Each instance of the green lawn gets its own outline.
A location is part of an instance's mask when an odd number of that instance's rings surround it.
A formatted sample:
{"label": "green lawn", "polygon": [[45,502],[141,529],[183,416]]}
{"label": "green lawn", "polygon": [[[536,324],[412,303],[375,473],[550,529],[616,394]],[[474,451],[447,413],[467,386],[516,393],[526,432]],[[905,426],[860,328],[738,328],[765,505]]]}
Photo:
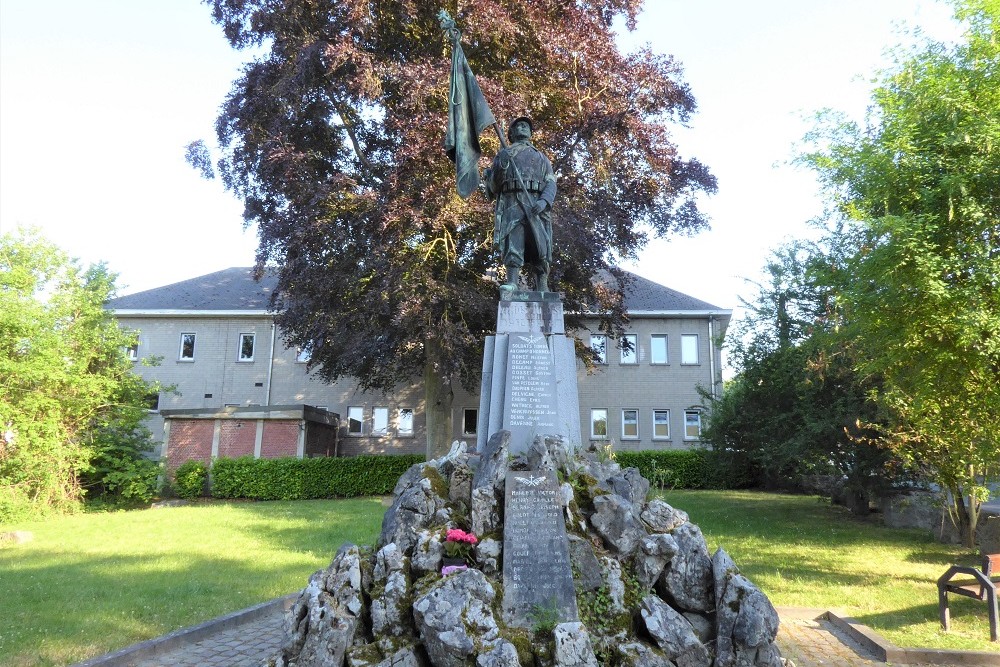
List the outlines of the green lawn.
{"label": "green lawn", "polygon": [[32,531],[32,542],[0,548],[0,598],[4,621],[0,625],[0,666],[62,665],[92,657],[300,589],[313,571],[328,565],[336,549],[345,541],[370,545],[377,535],[384,509],[379,499],[252,503],[200,503],[187,506],[128,512],[81,514],[3,528]]}
{"label": "green lawn", "polygon": [[898,646],[927,647],[1000,652],[1000,646],[990,642],[986,603],[951,595],[952,631],[944,634],[939,623],[936,580],[953,562],[976,566],[978,558],[957,546],[938,544],[927,531],[890,529],[852,517],[846,510],[814,497],[742,492],[706,492],[672,491],[663,495],[667,502],[688,512],[692,521],[700,526],[711,549],[724,547],[744,573],[764,591],[775,605],[839,609],[871,627]]}
{"label": "green lawn", "polygon": [[[369,544],[376,538],[384,508],[379,499],[251,503],[206,502],[177,508],[59,517],[40,522],[0,528],[33,531],[33,542],[0,548],[0,598],[4,620],[0,627],[0,665],[24,666],[62,665],[94,656],[298,590],[313,571],[327,565],[342,542]],[[723,545],[742,569],[777,605],[840,608],[900,645],[999,651],[989,641],[985,604],[964,599],[953,601],[953,632],[945,634],[938,630],[935,579],[953,562],[973,562],[959,548],[938,544],[922,531],[891,530],[852,518],[847,512],[814,498],[745,492],[669,492],[666,501],[686,511],[700,525],[712,549]]]}

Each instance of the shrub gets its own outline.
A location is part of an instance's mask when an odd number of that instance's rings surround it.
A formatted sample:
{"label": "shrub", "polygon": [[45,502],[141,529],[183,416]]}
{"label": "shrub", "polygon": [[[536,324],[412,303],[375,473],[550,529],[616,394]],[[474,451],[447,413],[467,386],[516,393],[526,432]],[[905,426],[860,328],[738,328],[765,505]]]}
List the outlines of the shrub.
{"label": "shrub", "polygon": [[174,474],[174,488],[178,496],[185,499],[193,499],[202,495],[206,479],[208,474],[208,470],[205,464],[199,461],[189,460],[180,465],[176,470]]}
{"label": "shrub", "polygon": [[719,458],[711,449],[692,449],[690,450],[656,450],[622,451],[615,452],[615,459],[623,468],[630,467],[638,468],[641,474],[650,481],[652,488],[669,489],[704,489],[745,488],[750,480],[740,471],[723,465]]}
{"label": "shrub", "polygon": [[213,464],[211,494],[217,498],[244,498],[260,500],[290,500],[385,495],[391,493],[400,476],[414,464],[425,460],[421,455],[396,455],[392,456],[323,457],[300,459],[291,457],[274,459],[258,459],[248,456],[233,459],[219,458]]}

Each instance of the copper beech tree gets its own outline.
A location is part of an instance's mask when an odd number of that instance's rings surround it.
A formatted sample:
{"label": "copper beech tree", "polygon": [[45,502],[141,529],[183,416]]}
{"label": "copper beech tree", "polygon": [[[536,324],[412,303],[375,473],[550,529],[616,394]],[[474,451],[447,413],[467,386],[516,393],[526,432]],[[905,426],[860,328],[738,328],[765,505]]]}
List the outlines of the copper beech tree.
{"label": "copper beech tree", "polygon": [[[453,391],[460,383],[473,390],[478,382],[483,335],[494,323],[498,284],[489,276],[499,262],[492,245],[491,205],[478,192],[466,201],[456,195],[454,166],[442,150],[447,115],[451,46],[436,17],[442,7],[455,16],[467,58],[496,117],[505,121],[523,114],[535,120],[535,144],[551,157],[560,185],[553,218],[555,249],[551,281],[564,294],[567,312],[602,312],[601,328],[616,337],[625,323],[620,287],[594,280],[621,258],[631,257],[653,236],[696,232],[707,225],[695,202],[699,193],[715,191],[715,179],[699,161],[680,157],[669,126],[686,121],[696,104],[675,60],[648,50],[627,54],[618,49],[612,25],[617,19],[632,29],[642,5],[641,0],[469,0],[206,0],[232,46],[256,54],[233,85],[216,122],[222,154],[217,165],[225,185],[245,202],[245,222],[259,231],[258,270],[274,266],[279,280],[274,302],[287,345],[312,348],[311,364],[323,379],[355,378],[362,389],[388,391],[423,375],[430,456],[448,445]],[[495,134],[483,134],[484,167],[500,148]]]}

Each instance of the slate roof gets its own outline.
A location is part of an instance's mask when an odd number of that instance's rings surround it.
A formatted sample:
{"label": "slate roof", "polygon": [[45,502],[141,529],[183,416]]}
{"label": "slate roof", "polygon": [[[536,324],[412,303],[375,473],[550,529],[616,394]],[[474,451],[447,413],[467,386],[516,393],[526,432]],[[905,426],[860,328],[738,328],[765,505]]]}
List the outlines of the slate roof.
{"label": "slate roof", "polygon": [[277,285],[277,277],[266,274],[259,283],[253,279],[253,270],[249,267],[233,267],[227,269],[168,285],[109,300],[104,306],[117,311],[127,310],[142,311],[265,311],[269,309],[271,295]]}
{"label": "slate roof", "polygon": [[[106,307],[118,311],[266,311],[277,282],[276,276],[266,275],[258,282],[253,279],[253,270],[248,267],[234,267],[169,285],[108,300]],[[632,281],[626,293],[627,310],[632,314],[661,312],[698,311],[726,312],[718,307],[631,273]]]}

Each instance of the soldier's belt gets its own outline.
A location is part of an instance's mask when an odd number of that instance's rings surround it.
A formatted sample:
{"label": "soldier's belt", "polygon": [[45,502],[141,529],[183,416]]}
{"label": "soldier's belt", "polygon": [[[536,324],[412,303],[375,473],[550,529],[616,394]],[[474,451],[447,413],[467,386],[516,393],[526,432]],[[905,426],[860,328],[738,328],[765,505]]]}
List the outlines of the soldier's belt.
{"label": "soldier's belt", "polygon": [[[524,180],[525,190],[536,193],[541,193],[544,189],[545,182],[533,180]],[[504,181],[502,187],[502,192],[505,193],[521,191],[522,189],[517,181]]]}

